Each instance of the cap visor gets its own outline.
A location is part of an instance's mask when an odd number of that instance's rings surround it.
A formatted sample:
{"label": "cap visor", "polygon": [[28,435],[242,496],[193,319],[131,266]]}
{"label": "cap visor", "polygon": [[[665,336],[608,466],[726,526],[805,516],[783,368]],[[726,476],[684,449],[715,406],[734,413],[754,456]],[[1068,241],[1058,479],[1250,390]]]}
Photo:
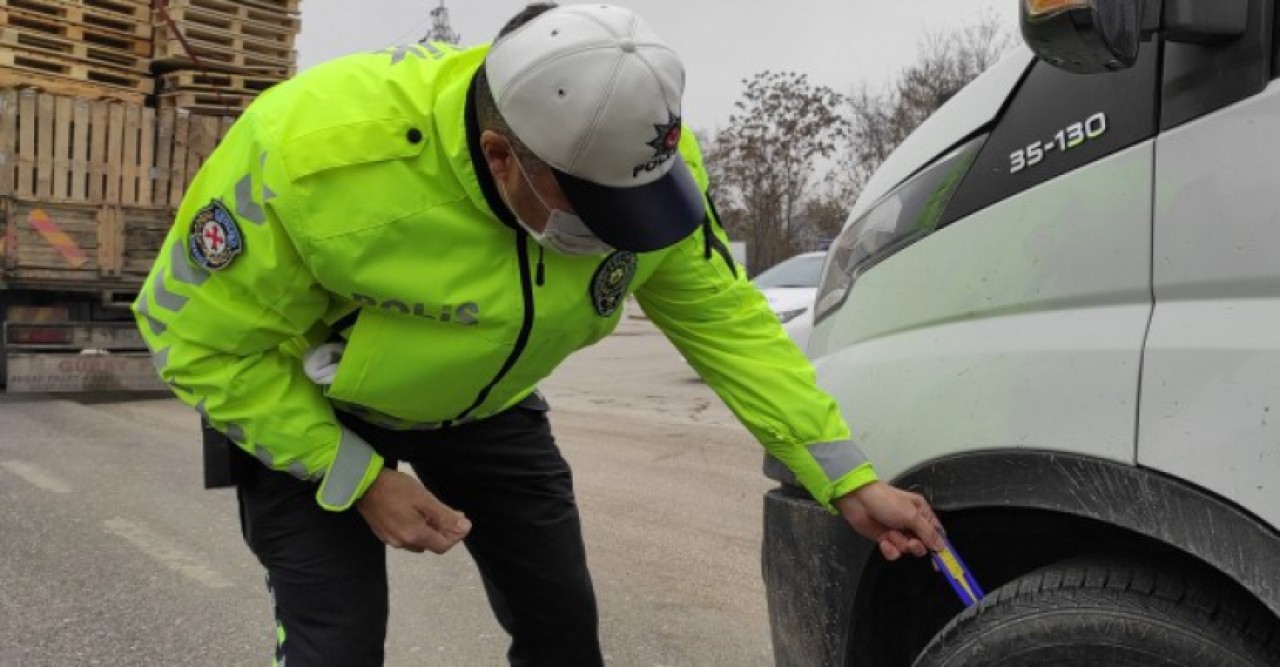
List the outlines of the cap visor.
{"label": "cap visor", "polygon": [[677,156],[672,168],[661,178],[649,184],[628,188],[606,187],[554,170],[557,181],[579,217],[600,239],[614,248],[634,252],[648,252],[665,248],[685,238],[697,228],[705,215],[705,204],[701,192],[683,160]]}

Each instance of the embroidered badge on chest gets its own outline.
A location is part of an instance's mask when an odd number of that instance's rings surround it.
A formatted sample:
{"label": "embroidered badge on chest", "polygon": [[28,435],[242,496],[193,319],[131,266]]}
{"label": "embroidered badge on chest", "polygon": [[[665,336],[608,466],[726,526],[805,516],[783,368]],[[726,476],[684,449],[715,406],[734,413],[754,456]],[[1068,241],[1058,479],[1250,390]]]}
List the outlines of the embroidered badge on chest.
{"label": "embroidered badge on chest", "polygon": [[188,248],[191,259],[202,268],[211,271],[225,269],[244,250],[244,240],[238,225],[234,217],[222,202],[215,200],[197,212],[190,226],[188,241]]}
{"label": "embroidered badge on chest", "polygon": [[619,251],[609,255],[598,268],[591,282],[590,291],[593,305],[598,315],[607,318],[616,312],[626,297],[627,290],[636,272],[638,261],[634,253]]}

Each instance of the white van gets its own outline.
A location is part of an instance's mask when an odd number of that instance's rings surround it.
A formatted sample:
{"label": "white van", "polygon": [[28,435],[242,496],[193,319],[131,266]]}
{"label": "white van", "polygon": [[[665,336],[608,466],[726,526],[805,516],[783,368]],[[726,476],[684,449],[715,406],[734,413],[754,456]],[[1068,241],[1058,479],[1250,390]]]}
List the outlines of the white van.
{"label": "white van", "polygon": [[783,484],[765,497],[764,570],[778,666],[1206,665],[1280,666],[1280,149],[1280,40],[1276,0],[1019,0],[1028,49],[1012,54],[956,96],[899,148],[871,180],[831,250],[817,297],[810,351],[823,386],[838,399],[862,449],[874,460],[882,478],[930,497],[987,597],[967,611],[925,559],[888,564],[837,518],[824,513],[770,460],[765,471]]}

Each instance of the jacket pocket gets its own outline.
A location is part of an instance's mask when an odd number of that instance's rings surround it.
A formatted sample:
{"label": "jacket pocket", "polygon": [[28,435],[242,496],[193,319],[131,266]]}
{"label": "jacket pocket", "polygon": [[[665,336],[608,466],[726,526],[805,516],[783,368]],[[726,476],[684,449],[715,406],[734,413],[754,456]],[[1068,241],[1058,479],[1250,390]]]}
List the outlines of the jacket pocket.
{"label": "jacket pocket", "polygon": [[428,141],[423,129],[406,118],[391,118],[360,121],[314,131],[288,141],[282,148],[283,163],[291,179],[298,180],[332,169],[390,160],[412,158],[421,154]]}
{"label": "jacket pocket", "polygon": [[366,315],[357,318],[346,340],[345,348],[332,384],[326,390],[326,395],[329,399],[359,404],[358,398],[363,379],[370,365],[372,351],[378,350],[379,329]]}

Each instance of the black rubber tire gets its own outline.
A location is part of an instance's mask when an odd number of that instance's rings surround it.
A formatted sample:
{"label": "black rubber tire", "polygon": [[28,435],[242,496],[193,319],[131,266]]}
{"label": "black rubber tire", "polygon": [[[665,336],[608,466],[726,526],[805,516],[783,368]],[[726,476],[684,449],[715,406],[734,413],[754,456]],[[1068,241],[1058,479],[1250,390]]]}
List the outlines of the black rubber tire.
{"label": "black rubber tire", "polygon": [[1275,667],[1280,664],[1276,619],[1256,601],[1226,586],[1215,585],[1180,568],[1112,559],[1093,558],[1060,562],[1017,579],[989,594],[980,603],[956,617],[936,635],[914,663],[915,667],[1061,666],[1084,667]]}

